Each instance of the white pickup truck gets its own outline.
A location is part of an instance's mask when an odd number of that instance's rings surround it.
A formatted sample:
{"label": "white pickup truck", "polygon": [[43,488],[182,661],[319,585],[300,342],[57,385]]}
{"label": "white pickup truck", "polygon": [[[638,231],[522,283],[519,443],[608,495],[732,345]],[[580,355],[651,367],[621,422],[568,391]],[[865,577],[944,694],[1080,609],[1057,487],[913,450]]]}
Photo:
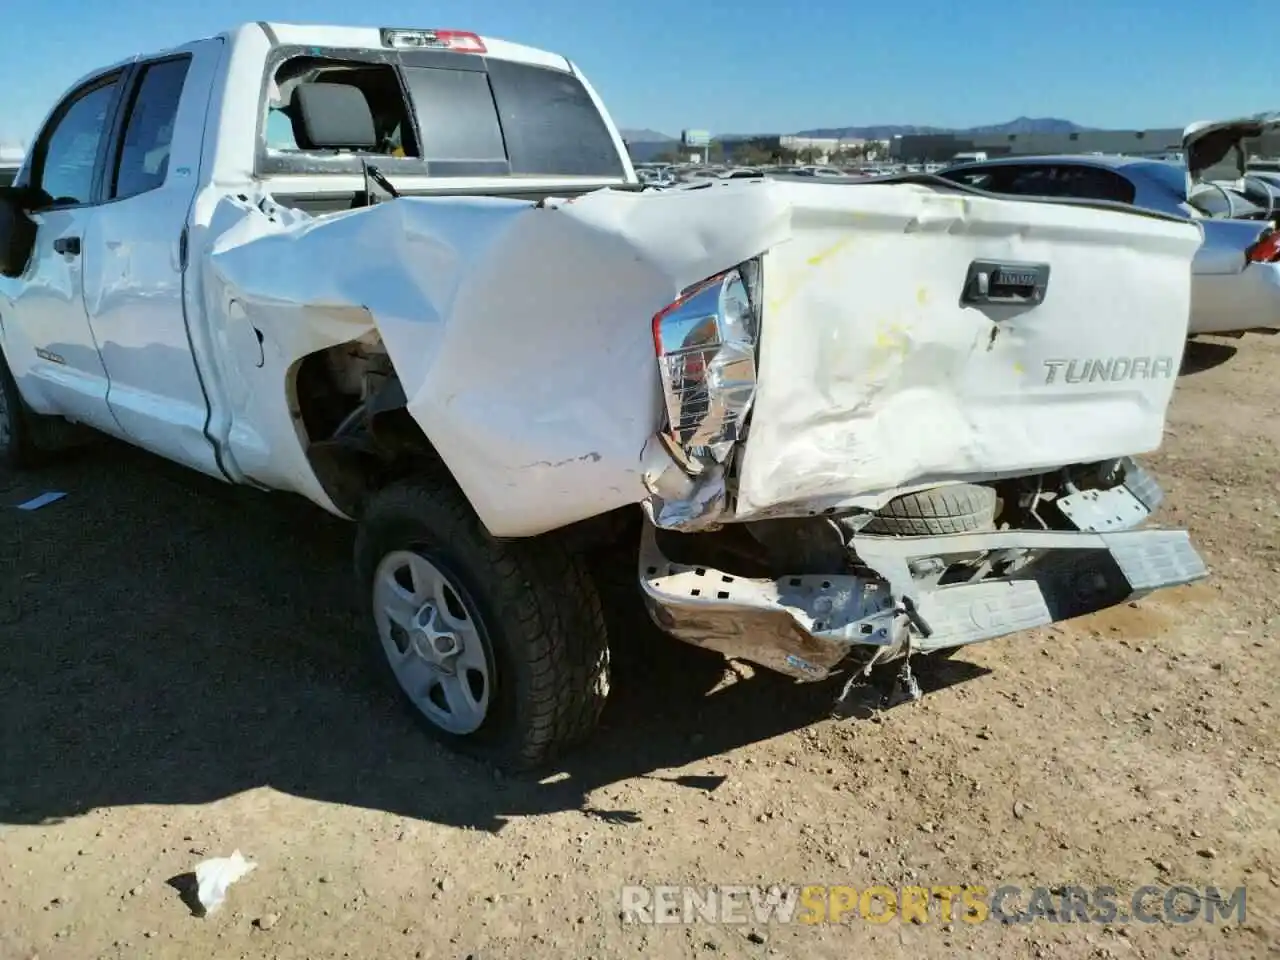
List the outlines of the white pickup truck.
{"label": "white pickup truck", "polygon": [[616,128],[586,79],[562,56],[458,31],[259,24],[92,72],[51,110],[13,186],[0,191],[0,457],[15,468],[93,428],[230,483],[298,494],[357,524],[356,563],[380,667],[428,729],[456,747],[514,769],[540,765],[592,729],[608,691],[609,638],[597,580],[605,556],[625,555],[635,595],[667,634],[810,681],[890,663],[910,688],[910,658],[1047,624],[1207,575],[1185,532],[1146,526],[1160,491],[1130,457],[1158,448],[1187,333],[1195,223],[1104,203],[1002,199],[930,177],[867,183],[736,179],[662,191],[641,191]]}

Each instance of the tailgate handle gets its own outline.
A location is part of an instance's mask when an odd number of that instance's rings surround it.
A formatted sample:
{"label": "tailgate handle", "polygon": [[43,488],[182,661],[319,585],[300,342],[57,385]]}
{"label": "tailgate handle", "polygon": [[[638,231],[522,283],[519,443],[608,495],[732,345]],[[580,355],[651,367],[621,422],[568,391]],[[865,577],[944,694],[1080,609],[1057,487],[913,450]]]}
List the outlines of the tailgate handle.
{"label": "tailgate handle", "polygon": [[1047,290],[1050,268],[1048,264],[1040,263],[1006,262],[975,260],[970,264],[961,302],[967,304],[1033,305],[1043,302]]}

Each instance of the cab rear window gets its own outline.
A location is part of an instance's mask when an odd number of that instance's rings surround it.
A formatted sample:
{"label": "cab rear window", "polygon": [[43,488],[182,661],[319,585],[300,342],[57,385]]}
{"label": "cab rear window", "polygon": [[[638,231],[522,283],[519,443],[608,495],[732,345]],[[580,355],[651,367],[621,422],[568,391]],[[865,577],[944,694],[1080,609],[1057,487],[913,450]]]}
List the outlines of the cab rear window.
{"label": "cab rear window", "polygon": [[409,91],[423,136],[423,156],[428,161],[492,161],[507,162],[508,158],[487,72],[410,67],[404,70]]}
{"label": "cab rear window", "polygon": [[500,122],[505,136],[513,174],[548,174],[621,177],[624,172],[618,151],[601,115],[580,80],[571,74],[509,61],[494,60],[489,62],[488,71]]}
{"label": "cab rear window", "polygon": [[473,55],[408,52],[355,59],[312,51],[286,59],[274,71],[268,83],[258,167],[262,173],[355,171],[360,163],[353,152],[304,149],[291,102],[292,91],[301,82],[347,83],[359,88],[373,115],[380,146],[360,154],[375,154],[385,172],[438,177],[546,176],[625,177],[624,165],[609,129],[583,83],[572,72]]}

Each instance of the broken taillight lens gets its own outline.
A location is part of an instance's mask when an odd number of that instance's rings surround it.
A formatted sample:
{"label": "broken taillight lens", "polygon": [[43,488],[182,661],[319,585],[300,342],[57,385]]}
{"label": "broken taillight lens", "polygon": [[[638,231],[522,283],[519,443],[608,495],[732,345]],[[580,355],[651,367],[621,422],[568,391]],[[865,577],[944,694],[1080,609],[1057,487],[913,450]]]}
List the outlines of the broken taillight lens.
{"label": "broken taillight lens", "polygon": [[757,258],[694,285],[684,291],[678,299],[654,316],[652,323],[653,338],[662,381],[670,437],[688,456],[724,462],[734,443],[744,434],[745,423],[756,391],[756,355],[761,317],[760,301],[760,263]]}
{"label": "broken taillight lens", "polygon": [[1247,261],[1254,263],[1275,263],[1280,262],[1280,231],[1272,230],[1265,235],[1247,251]]}

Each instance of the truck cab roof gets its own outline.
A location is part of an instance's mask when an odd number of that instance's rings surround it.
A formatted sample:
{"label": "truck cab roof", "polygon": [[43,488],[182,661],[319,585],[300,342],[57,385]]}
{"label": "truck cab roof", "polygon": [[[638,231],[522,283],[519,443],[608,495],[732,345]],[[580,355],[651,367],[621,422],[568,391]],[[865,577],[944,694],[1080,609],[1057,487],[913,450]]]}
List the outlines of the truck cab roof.
{"label": "truck cab roof", "polygon": [[[291,193],[299,176],[323,192],[347,190],[344,178],[360,177],[362,159],[370,159],[410,192],[468,192],[496,187],[506,193],[519,183],[631,185],[637,180],[619,131],[590,83],[567,57],[519,43],[460,30],[387,26],[354,26],[259,21],[240,24],[218,34],[99,67],[77,81],[76,88],[103,76],[218,45],[224,48],[211,83],[216,95],[210,118],[207,168],[214,180],[237,175],[247,167],[256,178]],[[377,145],[324,146],[301,135],[297,88],[336,84],[357,88],[373,117]],[[365,109],[348,94],[349,106]]]}
{"label": "truck cab roof", "polygon": [[[243,32],[264,31],[273,44],[335,48],[377,49],[386,48],[385,36],[390,30],[406,37],[412,35],[461,36],[472,37],[479,41],[481,48],[474,51],[489,57],[563,70],[572,70],[572,64],[566,57],[523,44],[463,31],[445,30],[441,28],[348,26],[259,21],[240,25],[225,35],[233,42]],[[436,46],[425,44],[401,49],[451,49],[447,44]]]}
{"label": "truck cab roof", "polygon": [[[503,39],[463,31],[416,27],[379,27],[269,21],[246,21],[216,34],[190,40],[174,47],[141,53],[95,68],[88,76],[123,66],[144,58],[161,57],[176,53],[201,40],[220,39],[235,47],[245,42],[258,43],[264,36],[272,46],[312,46],[325,48],[362,50],[387,48],[385,37],[388,32],[406,36],[410,35],[463,36],[476,39],[481,47],[468,50],[488,57],[562,70],[574,70],[572,62],[562,55]],[[451,49],[447,43],[435,46],[426,43],[413,47],[404,47],[400,49]]]}

